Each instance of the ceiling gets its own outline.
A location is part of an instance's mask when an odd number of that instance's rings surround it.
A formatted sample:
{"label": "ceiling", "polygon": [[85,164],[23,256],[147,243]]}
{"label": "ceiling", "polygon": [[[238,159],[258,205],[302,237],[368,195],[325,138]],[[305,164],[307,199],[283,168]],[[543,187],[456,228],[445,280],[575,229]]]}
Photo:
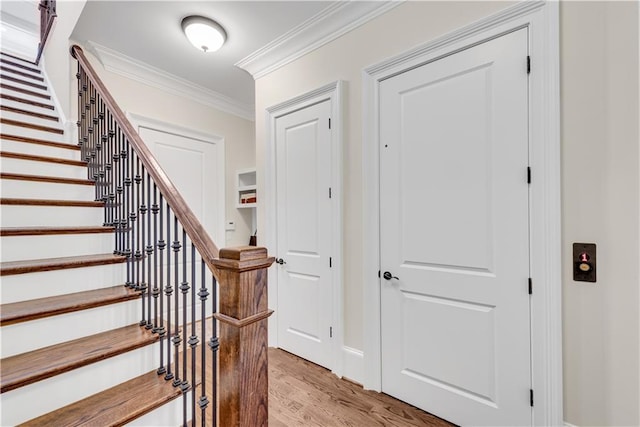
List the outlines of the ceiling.
{"label": "ceiling", "polygon": [[[207,89],[246,105],[254,105],[254,81],[252,75],[233,65],[338,2],[330,1],[121,1],[88,0],[71,36],[73,40],[89,48],[93,45],[100,46]],[[186,16],[195,14],[204,16],[215,20],[225,28],[229,39],[218,52],[203,53],[192,46],[181,31],[181,20]]]}

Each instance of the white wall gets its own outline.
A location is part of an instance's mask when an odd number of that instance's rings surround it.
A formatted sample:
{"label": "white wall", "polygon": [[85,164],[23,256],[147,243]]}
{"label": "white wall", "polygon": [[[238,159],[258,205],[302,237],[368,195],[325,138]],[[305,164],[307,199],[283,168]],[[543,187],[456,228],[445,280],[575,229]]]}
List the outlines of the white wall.
{"label": "white wall", "polygon": [[[565,384],[565,420],[576,425],[636,425],[640,424],[639,351],[638,285],[639,235],[638,70],[638,3],[565,2],[561,4],[562,129],[563,257]],[[357,349],[363,349],[362,298],[362,164],[361,75],[362,69],[508,6],[506,2],[408,2],[317,50],[256,81],[256,155],[258,170],[258,192],[264,191],[264,176],[266,128],[264,109],[338,79],[347,80],[344,151],[344,223],[345,345]],[[598,283],[584,284],[571,281],[571,242],[594,242],[598,244]],[[258,231],[266,230],[264,206],[258,205]]]}

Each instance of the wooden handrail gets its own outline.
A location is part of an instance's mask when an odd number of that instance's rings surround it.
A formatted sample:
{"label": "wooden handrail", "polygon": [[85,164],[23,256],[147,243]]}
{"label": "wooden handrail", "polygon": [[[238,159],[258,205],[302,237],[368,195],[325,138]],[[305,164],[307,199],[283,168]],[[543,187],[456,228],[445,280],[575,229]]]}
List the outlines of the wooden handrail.
{"label": "wooden handrail", "polygon": [[84,55],[82,48],[74,44],[71,48],[71,54],[81,65],[112,114],[116,122],[120,127],[148,173],[169,205],[188,236],[207,265],[214,275],[218,278],[218,269],[212,261],[219,256],[219,249],[211,238],[167,175],[128,119],[109,92],[106,87]]}
{"label": "wooden handrail", "polygon": [[54,20],[57,16],[56,9],[56,0],[41,0],[38,6],[41,12],[40,27],[40,41],[38,47],[37,55],[35,61],[36,66],[38,64],[44,51],[44,48],[53,24]]}

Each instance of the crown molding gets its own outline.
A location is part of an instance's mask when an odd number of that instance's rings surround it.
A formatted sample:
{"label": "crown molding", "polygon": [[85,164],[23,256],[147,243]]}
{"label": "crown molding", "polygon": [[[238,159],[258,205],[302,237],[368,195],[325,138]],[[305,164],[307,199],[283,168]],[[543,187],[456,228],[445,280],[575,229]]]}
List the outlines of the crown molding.
{"label": "crown molding", "polygon": [[295,60],[355,29],[378,16],[383,14],[403,3],[406,0],[394,0],[392,1],[336,1],[312,17],[253,53],[238,61],[234,65],[247,71],[256,79],[260,78]]}
{"label": "crown molding", "polygon": [[187,80],[166,72],[94,42],[88,41],[88,50],[94,54],[106,70],[161,90],[168,93],[186,98],[202,104],[206,105],[251,121],[255,120],[254,106],[240,102],[220,93],[193,83]]}

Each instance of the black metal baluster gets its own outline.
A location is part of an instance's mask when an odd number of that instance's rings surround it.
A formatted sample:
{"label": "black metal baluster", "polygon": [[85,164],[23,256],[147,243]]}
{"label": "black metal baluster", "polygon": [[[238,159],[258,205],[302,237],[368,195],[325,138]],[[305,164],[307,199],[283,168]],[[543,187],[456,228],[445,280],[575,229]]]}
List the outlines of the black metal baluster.
{"label": "black metal baluster", "polygon": [[[139,288],[141,292],[142,318],[140,322],[140,326],[147,326],[147,310],[146,306],[148,301],[147,294],[146,259],[143,252],[145,249],[146,226],[147,206],[145,202],[145,193],[147,185],[144,179],[145,174],[145,170],[144,166],[141,166],[137,179],[139,178],[140,182],[138,184],[138,200],[140,216],[139,220],[138,247],[137,255],[141,255],[137,261],[137,267],[140,281],[139,284]],[[140,166],[140,160],[138,157],[138,163]]]}
{"label": "black metal baluster", "polygon": [[[154,324],[152,320],[152,315],[151,311],[152,303],[152,286],[151,288],[152,280],[152,267],[151,256],[154,252],[154,246],[152,245],[151,226],[151,214],[147,214],[147,235],[146,258],[145,260],[147,268],[147,320],[146,329],[150,329],[154,328]],[[147,171],[146,176],[147,208],[154,209],[151,205],[151,181],[149,173]],[[157,285],[153,287],[157,290]]]}
{"label": "black metal baluster", "polygon": [[107,155],[110,162],[109,179],[109,185],[108,202],[110,206],[109,213],[110,211],[110,225],[116,227],[115,210],[116,184],[117,171],[116,173],[116,146],[114,126],[113,121],[113,117],[110,110],[107,110],[108,123],[107,132],[109,149]]}
{"label": "black metal baluster", "polygon": [[212,274],[212,293],[211,291],[212,299],[212,337],[210,340],[209,345],[212,351],[212,361],[211,365],[212,373],[212,394],[213,398],[212,409],[212,416],[213,424],[217,425],[217,407],[216,403],[217,395],[217,363],[218,365],[217,357],[219,346],[219,340],[217,334],[217,321],[215,315],[217,311],[217,282],[215,276]]}
{"label": "black metal baluster", "polygon": [[174,253],[174,285],[176,289],[174,302],[175,306],[174,331],[173,342],[175,350],[174,356],[175,370],[174,368],[175,376],[172,386],[179,387],[182,383],[179,377],[180,375],[180,365],[179,351],[181,340],[179,321],[179,295],[178,291],[179,287],[179,253],[181,246],[179,239],[178,228],[179,222],[174,212],[174,240],[172,246]]}
{"label": "black metal baluster", "polygon": [[78,92],[78,119],[76,123],[78,130],[78,140],[77,144],[80,148],[81,152],[81,158],[83,158],[84,152],[83,142],[82,138],[84,133],[83,125],[84,109],[83,95],[84,93],[83,88],[84,76],[84,72],[79,62],[78,63],[78,71],[76,75],[77,80]]}
{"label": "black metal baluster", "polygon": [[[203,259],[201,262],[201,287],[198,295],[201,302],[201,340],[203,344],[201,346],[201,395],[199,401],[199,405],[201,412],[201,427],[206,427],[206,409],[209,403],[209,401],[206,395],[206,369],[207,365],[206,358],[206,348],[205,344],[207,339],[206,336],[206,301],[209,294],[206,285],[206,265]],[[214,417],[213,424],[215,425],[216,421]],[[195,364],[193,368],[195,372]]]}
{"label": "black metal baluster", "polygon": [[187,251],[186,232],[183,226],[182,231],[182,246],[183,250],[182,253],[183,263],[182,274],[183,280],[180,287],[183,298],[182,304],[183,303],[182,311],[183,317],[182,321],[183,329],[183,334],[185,338],[183,341],[183,382],[182,389],[185,390],[188,385],[187,376],[187,365],[186,361],[187,353],[187,345],[188,343],[186,338],[188,325],[187,322],[187,299],[190,286],[187,280]]}
{"label": "black metal baluster", "polygon": [[159,259],[159,263],[158,267],[159,273],[158,283],[159,282],[158,296],[159,300],[158,325],[157,332],[160,338],[160,366],[157,371],[158,375],[166,373],[166,369],[164,365],[164,353],[163,351],[166,332],[164,325],[164,316],[163,303],[164,299],[162,295],[164,288],[164,275],[163,252],[166,247],[166,243],[163,238],[164,223],[163,221],[164,203],[162,193],[159,193],[159,236],[157,242],[158,251],[155,252]]}
{"label": "black metal baluster", "polygon": [[118,133],[120,152],[121,185],[119,198],[120,208],[120,228],[121,254],[126,256],[127,238],[127,229],[128,221],[127,202],[128,198],[127,189],[127,156],[126,139],[122,129],[118,128]]}
{"label": "black metal baluster", "polygon": [[151,206],[151,210],[153,217],[153,237],[151,241],[152,242],[153,264],[153,288],[151,290],[151,294],[153,298],[153,327],[152,332],[157,334],[159,326],[158,303],[159,294],[158,279],[158,225],[157,221],[158,219],[159,207],[157,201],[157,185],[151,180],[149,180],[150,185],[153,184],[153,203]]}
{"label": "black metal baluster", "polygon": [[[192,425],[195,426],[196,406],[196,393],[195,389],[196,383],[196,348],[199,340],[196,334],[197,325],[196,324],[196,254],[195,245],[191,242],[191,284],[192,288],[191,297],[191,335],[188,342],[191,349],[191,384],[192,388],[191,395],[191,403]],[[202,364],[206,363],[203,359]]]}
{"label": "black metal baluster", "polygon": [[[165,294],[167,297],[167,331],[168,337],[171,337],[172,332],[171,325],[171,297],[173,292],[173,288],[171,282],[171,251],[167,249],[167,268]],[[171,362],[171,346],[167,340],[167,373],[165,376],[165,381],[174,378],[174,375],[171,370],[172,363]],[[171,223],[170,208],[167,202],[167,242],[171,242]]]}
{"label": "black metal baluster", "polygon": [[125,238],[126,244],[125,255],[127,258],[127,286],[130,288],[134,288],[133,274],[133,250],[134,246],[133,241],[133,229],[134,213],[132,212],[133,208],[133,190],[132,186],[133,166],[133,162],[131,148],[128,139],[125,139],[125,147],[126,149],[124,153],[126,161],[125,195],[125,209],[127,221],[126,223]]}
{"label": "black metal baluster", "polygon": [[186,232],[183,226],[182,231],[182,276],[183,280],[180,287],[183,296],[182,303],[182,326],[184,338],[182,342],[183,343],[182,356],[182,379],[181,388],[183,395],[183,425],[186,425],[187,421],[187,391],[189,387],[189,384],[187,380],[187,356],[188,358],[187,348],[188,340],[186,339],[188,330],[187,317],[187,298],[190,287],[187,278],[187,251]]}

